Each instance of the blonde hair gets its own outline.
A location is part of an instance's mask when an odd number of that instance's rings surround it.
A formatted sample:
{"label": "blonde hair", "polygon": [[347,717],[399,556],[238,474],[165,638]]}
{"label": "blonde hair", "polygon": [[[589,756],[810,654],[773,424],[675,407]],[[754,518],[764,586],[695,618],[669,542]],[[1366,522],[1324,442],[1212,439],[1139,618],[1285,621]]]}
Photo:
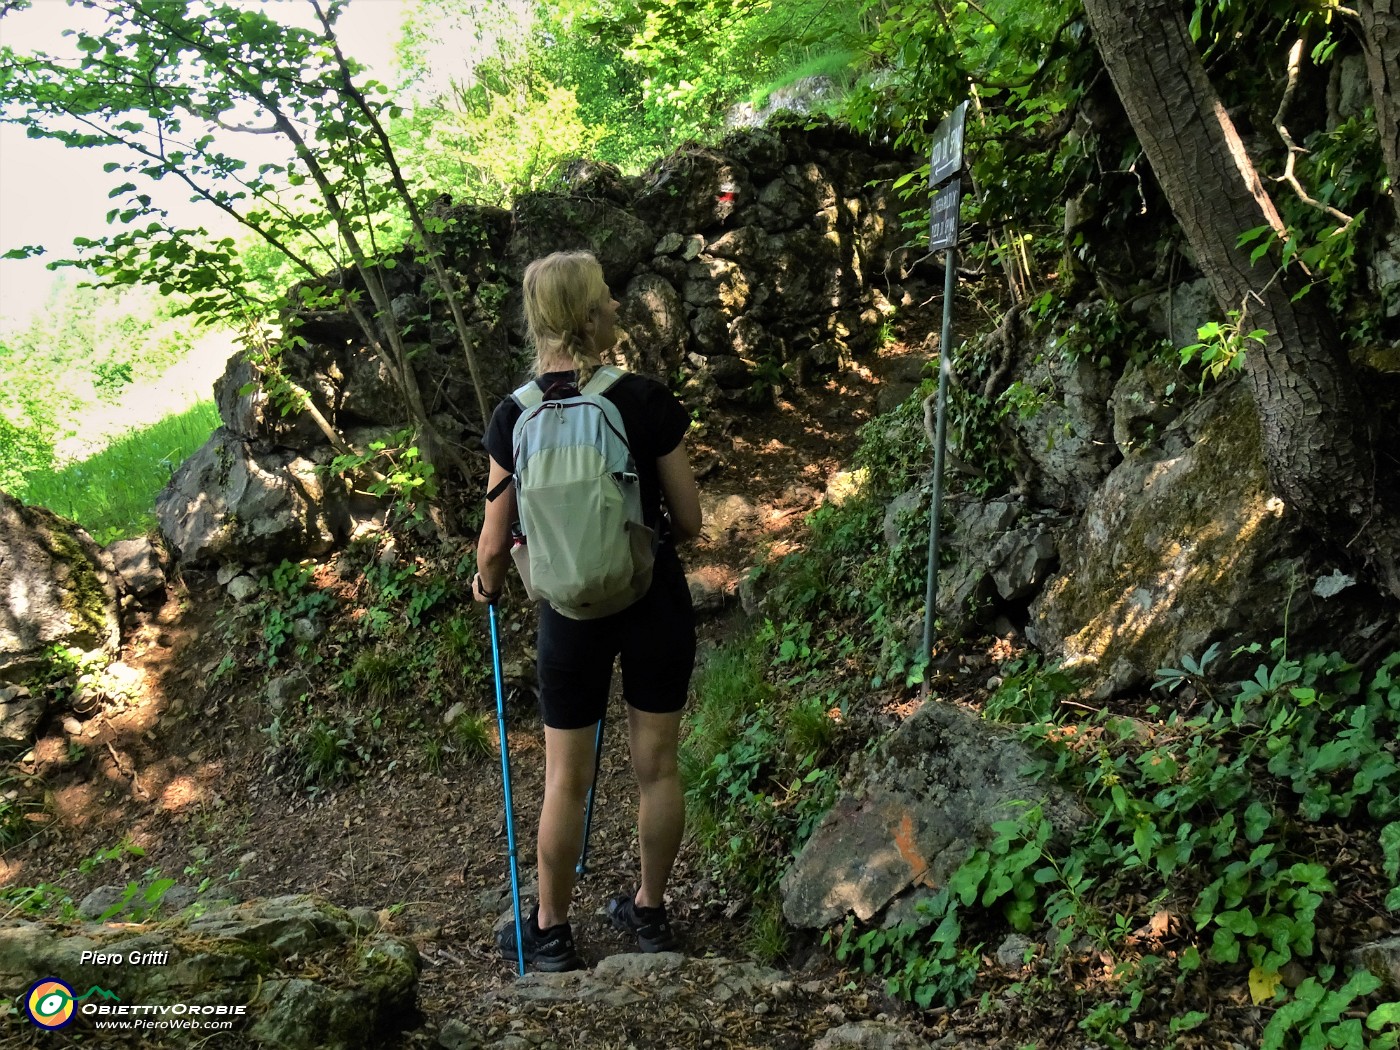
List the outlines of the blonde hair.
{"label": "blonde hair", "polygon": [[535,347],[534,372],[543,375],[542,365],[548,360],[562,356],[569,358],[579,373],[578,381],[581,386],[599,363],[587,327],[595,318],[608,293],[601,266],[593,254],[586,250],[555,253],[535,260],[526,267],[523,280],[524,312],[530,335]]}

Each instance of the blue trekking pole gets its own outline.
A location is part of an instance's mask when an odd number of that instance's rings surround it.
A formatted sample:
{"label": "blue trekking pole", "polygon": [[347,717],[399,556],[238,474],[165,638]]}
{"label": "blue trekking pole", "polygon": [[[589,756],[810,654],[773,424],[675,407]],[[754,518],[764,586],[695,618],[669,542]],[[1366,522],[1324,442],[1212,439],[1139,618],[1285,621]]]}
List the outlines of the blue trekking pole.
{"label": "blue trekking pole", "polygon": [[581,879],[587,872],[588,845],[598,773],[600,768],[603,746],[603,737],[604,719],[600,718],[597,727],[595,739],[595,762],[593,778],[586,801],[583,843],[579,860],[576,866],[576,876]]}
{"label": "blue trekking pole", "polygon": [[520,897],[517,850],[514,831],[509,757],[504,697],[503,676],[496,608],[496,601],[490,601],[488,605],[499,735],[504,795],[505,818],[509,858],[509,866],[513,903],[518,969],[519,976],[526,976],[526,967],[523,949],[523,934]]}

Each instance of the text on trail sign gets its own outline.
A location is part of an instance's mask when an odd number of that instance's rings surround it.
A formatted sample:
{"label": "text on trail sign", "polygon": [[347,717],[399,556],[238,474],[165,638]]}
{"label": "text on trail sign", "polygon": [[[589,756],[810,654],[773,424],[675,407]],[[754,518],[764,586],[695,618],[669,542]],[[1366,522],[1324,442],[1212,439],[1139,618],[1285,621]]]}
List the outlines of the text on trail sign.
{"label": "text on trail sign", "polygon": [[930,187],[936,187],[946,179],[960,170],[962,166],[964,127],[967,102],[963,101],[940,124],[934,136],[931,150]]}
{"label": "text on trail sign", "polygon": [[937,191],[931,206],[931,237],[929,251],[957,246],[959,227],[960,180],[954,179]]}

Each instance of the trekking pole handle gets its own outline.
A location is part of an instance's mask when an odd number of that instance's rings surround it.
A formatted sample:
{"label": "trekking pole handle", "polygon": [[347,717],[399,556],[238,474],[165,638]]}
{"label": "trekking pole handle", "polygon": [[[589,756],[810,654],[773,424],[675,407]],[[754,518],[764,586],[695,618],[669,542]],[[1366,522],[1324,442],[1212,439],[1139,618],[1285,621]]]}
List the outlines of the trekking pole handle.
{"label": "trekking pole handle", "polygon": [[502,594],[502,590],[498,590],[493,592],[486,589],[478,571],[473,577],[472,586],[473,590],[481,596],[488,604],[495,605],[499,600]]}

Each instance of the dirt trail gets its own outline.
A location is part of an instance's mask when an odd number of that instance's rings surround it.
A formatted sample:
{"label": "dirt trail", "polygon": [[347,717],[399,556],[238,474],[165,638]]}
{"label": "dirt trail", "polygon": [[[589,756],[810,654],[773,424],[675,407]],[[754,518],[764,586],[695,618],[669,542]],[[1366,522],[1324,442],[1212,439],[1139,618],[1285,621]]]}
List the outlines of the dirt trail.
{"label": "dirt trail", "polygon": [[[226,599],[211,578],[189,573],[182,588],[130,638],[123,660],[136,671],[131,695],[85,723],[79,735],[53,734],[37,747],[32,770],[48,782],[56,820],[45,832],[0,857],[0,885],[56,883],[80,900],[92,887],[163,875],[243,899],[309,891],[342,906],[375,908],[387,929],[416,941],[422,955],[421,1024],[405,1035],[403,1045],[473,1045],[462,1024],[496,1045],[579,1047],[807,1047],[833,1026],[900,1012],[872,983],[838,971],[824,948],[798,939],[785,960],[787,985],[736,989],[710,969],[616,975],[613,983],[642,990],[633,1002],[605,1007],[588,995],[520,1002],[512,970],[494,952],[491,926],[510,904],[498,763],[449,759],[433,770],[415,754],[400,754],[344,786],[308,798],[270,780],[261,681],[224,673],[214,622]],[[759,413],[739,409],[714,413],[692,453],[707,504],[747,507],[729,526],[714,527],[684,555],[688,568],[731,590],[761,548],[781,550],[800,534],[804,513],[820,503],[829,478],[851,461],[858,425],[875,415],[881,381],[863,368]],[[590,967],[630,949],[602,915],[606,899],[635,880],[634,793],[615,699],[599,782],[588,874],[578,890],[573,918],[576,939]],[[726,899],[689,841],[675,869],[669,907],[691,956],[743,960],[746,901]],[[543,753],[532,699],[522,694],[511,705],[511,758],[522,878],[532,879]],[[875,364],[881,372],[917,373],[916,352],[897,345]],[[122,841],[138,844],[144,855],[122,854],[84,874],[78,862]],[[702,649],[727,631],[735,610],[703,620]],[[937,1033],[909,1015],[902,1027]],[[519,637],[506,615],[506,637]]]}

